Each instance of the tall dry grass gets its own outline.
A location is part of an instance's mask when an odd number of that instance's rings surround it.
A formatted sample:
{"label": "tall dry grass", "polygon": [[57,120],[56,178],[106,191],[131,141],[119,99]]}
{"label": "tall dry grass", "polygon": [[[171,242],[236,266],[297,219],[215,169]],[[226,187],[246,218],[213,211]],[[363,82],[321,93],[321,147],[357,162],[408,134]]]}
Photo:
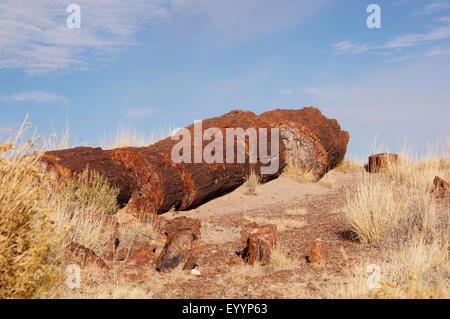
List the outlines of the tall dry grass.
{"label": "tall dry grass", "polygon": [[[448,239],[443,241],[439,239],[430,241],[419,235],[400,245],[385,246],[382,260],[377,260],[366,258],[362,259],[354,265],[344,269],[345,274],[336,285],[330,285],[326,293],[327,298],[359,298],[392,299],[404,298],[409,299],[421,299],[448,298],[450,290],[449,244]],[[373,272],[375,266],[379,270],[379,274]]]}
{"label": "tall dry grass", "polygon": [[27,298],[38,297],[41,292],[50,286],[58,279],[59,275],[54,263],[54,251],[58,246],[61,240],[60,236],[54,233],[55,226],[51,219],[56,210],[49,202],[48,188],[50,180],[50,176],[38,162],[41,154],[34,146],[40,141],[33,135],[28,139],[24,138],[31,125],[23,123],[16,136],[7,140],[4,144],[0,145],[0,285],[0,298]]}
{"label": "tall dry grass", "polygon": [[[52,137],[44,140],[30,133],[31,124],[24,122],[16,136],[8,138],[0,147],[0,298],[33,298],[38,296],[63,278],[59,265],[62,260],[65,247],[68,243],[75,241],[98,252],[104,248],[113,231],[108,215],[118,211],[117,197],[118,189],[109,185],[106,179],[96,172],[85,172],[65,181],[59,180],[39,162],[45,149],[63,147],[68,140],[68,135],[58,139]],[[54,144],[58,140],[63,142]]]}
{"label": "tall dry grass", "polygon": [[251,169],[250,172],[246,178],[244,183],[243,186],[245,190],[245,194],[249,195],[253,195],[256,196],[257,194],[257,188],[260,183],[258,174],[253,170],[255,169]]}
{"label": "tall dry grass", "polygon": [[[449,224],[448,214],[438,214],[436,199],[430,195],[433,180],[436,175],[450,181],[450,168],[441,165],[442,161],[433,154],[417,159],[412,152],[403,152],[399,157],[398,161],[389,163],[388,167],[379,174],[368,174],[361,171],[355,183],[346,189],[347,204],[346,209],[346,218],[351,228],[361,242],[366,244],[406,239],[416,228],[430,235],[435,234],[437,225],[444,226]],[[442,158],[446,158],[447,154],[442,154]]]}
{"label": "tall dry grass", "polygon": [[121,124],[112,138],[104,138],[100,142],[100,146],[104,149],[111,149],[125,147],[139,147],[148,146],[155,143],[171,134],[171,130],[163,131],[156,133],[153,132],[149,135],[137,133],[136,129],[129,126],[126,127]]}
{"label": "tall dry grass", "polygon": [[373,174],[361,172],[354,184],[346,188],[346,197],[347,203],[344,211],[349,228],[360,242],[368,245],[375,244],[382,248],[383,259],[375,262],[381,270],[380,288],[372,289],[367,285],[369,260],[363,260],[355,266],[348,269],[348,274],[342,285],[332,292],[331,296],[351,298],[357,297],[370,298],[448,298],[450,290],[449,236],[450,224],[450,208],[447,200],[437,200],[430,192],[434,177],[439,176],[450,181],[450,168],[445,163],[449,153],[444,151],[439,157],[434,153],[418,158],[413,152],[405,151],[400,154],[398,161],[390,163],[381,173]]}

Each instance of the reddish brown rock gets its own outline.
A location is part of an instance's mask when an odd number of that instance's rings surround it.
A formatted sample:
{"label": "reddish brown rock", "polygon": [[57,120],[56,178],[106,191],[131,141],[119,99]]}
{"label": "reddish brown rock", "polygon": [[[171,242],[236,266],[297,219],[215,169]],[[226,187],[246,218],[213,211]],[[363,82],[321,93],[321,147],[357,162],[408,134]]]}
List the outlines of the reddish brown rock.
{"label": "reddish brown rock", "polygon": [[198,242],[200,234],[200,222],[183,216],[170,221],[165,227],[165,233],[167,237],[167,241],[156,263],[156,269],[162,272],[169,272],[180,265],[186,270],[194,269],[198,257],[201,251]]}
{"label": "reddish brown rock", "polygon": [[241,233],[241,240],[244,246],[244,248],[241,255],[244,261],[252,265],[256,262],[262,265],[266,265],[270,263],[271,250],[274,248],[278,236],[276,225],[269,224],[259,225],[256,223],[252,223],[245,226]]}
{"label": "reddish brown rock", "polygon": [[450,184],[443,179],[438,176],[435,176],[433,183],[433,185],[430,192],[434,194],[438,198],[444,198],[448,197],[450,200]]}
{"label": "reddish brown rock", "polygon": [[66,247],[64,259],[66,263],[72,263],[77,264],[81,267],[89,266],[93,266],[105,269],[109,268],[107,264],[90,249],[78,243],[72,242]]}
{"label": "reddish brown rock", "polygon": [[379,154],[371,155],[368,160],[367,171],[371,173],[376,173],[385,168],[387,168],[389,163],[394,163],[398,160],[398,156],[397,154],[385,153],[381,153]]}
{"label": "reddish brown rock", "polygon": [[129,256],[127,260],[127,265],[140,266],[146,266],[154,264],[157,256],[156,254],[157,246],[155,242],[151,237],[144,235],[137,235],[134,239],[133,243],[130,250]]}
{"label": "reddish brown rock", "polygon": [[166,234],[166,236],[170,236],[170,235],[181,231],[186,230],[190,231],[194,233],[199,237],[201,233],[201,222],[198,220],[190,218],[185,216],[181,216],[171,220],[164,220],[164,224],[160,226],[162,230],[162,232]]}
{"label": "reddish brown rock", "polygon": [[321,240],[316,240],[315,243],[314,241],[310,250],[310,254],[311,255],[307,256],[307,260],[311,263],[319,263],[326,259],[327,257],[327,251],[324,242],[320,241]]}
{"label": "reddish brown rock", "polygon": [[288,155],[294,162],[314,171],[320,177],[330,170],[339,165],[344,158],[349,138],[348,132],[341,130],[340,126],[335,119],[329,119],[322,114],[320,110],[314,107],[307,107],[302,109],[294,110],[279,109],[262,113],[260,118],[275,127],[280,127],[287,149]]}

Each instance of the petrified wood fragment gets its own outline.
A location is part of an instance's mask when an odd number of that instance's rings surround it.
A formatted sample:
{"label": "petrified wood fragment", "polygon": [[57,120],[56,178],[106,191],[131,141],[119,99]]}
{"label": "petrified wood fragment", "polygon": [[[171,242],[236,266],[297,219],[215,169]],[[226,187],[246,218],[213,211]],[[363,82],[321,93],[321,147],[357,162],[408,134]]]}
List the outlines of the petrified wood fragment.
{"label": "petrified wood fragment", "polygon": [[189,270],[194,268],[200,251],[200,247],[198,243],[201,225],[199,221],[189,218],[183,216],[168,222],[165,228],[165,233],[167,237],[166,243],[161,253],[156,262],[156,269],[162,272],[169,272],[182,264],[184,270]]}
{"label": "petrified wood fragment", "polygon": [[266,265],[270,263],[271,252],[274,247],[275,246],[278,234],[276,225],[270,224],[259,225],[256,223],[250,223],[244,227],[244,228],[241,232],[241,240],[244,246],[241,255],[244,261],[252,265],[256,262],[262,265]]}
{"label": "petrified wood fragment", "polygon": [[432,193],[438,198],[445,198],[447,197],[450,201],[450,183],[447,182],[443,179],[438,176],[435,176],[433,183],[433,185],[430,191]]}
{"label": "petrified wood fragment", "polygon": [[367,171],[371,173],[376,173],[383,169],[387,168],[390,163],[394,163],[398,160],[398,156],[397,154],[385,153],[381,153],[379,154],[371,155],[368,160],[368,162]]}
{"label": "petrified wood fragment", "polygon": [[105,269],[109,269],[108,265],[90,249],[76,242],[72,242],[65,248],[64,261],[67,264],[72,263],[76,264],[81,267],[89,266],[93,266]]}

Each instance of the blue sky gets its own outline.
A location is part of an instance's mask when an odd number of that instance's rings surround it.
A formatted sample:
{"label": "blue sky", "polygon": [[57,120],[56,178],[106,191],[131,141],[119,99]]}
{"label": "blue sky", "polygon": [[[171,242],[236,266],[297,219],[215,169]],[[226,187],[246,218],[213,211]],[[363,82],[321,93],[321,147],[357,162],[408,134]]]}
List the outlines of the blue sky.
{"label": "blue sky", "polygon": [[[128,0],[69,0],[0,0],[0,136],[6,136],[23,121],[26,111],[30,112],[30,120],[43,136],[64,130],[67,118],[70,130],[78,144],[96,145],[105,137],[114,135],[120,125],[134,128],[141,134],[157,133],[189,124],[195,120],[221,115],[233,109],[244,109],[259,113],[276,108],[297,108],[313,105],[321,109],[326,116],[336,118],[344,129],[350,132],[348,155],[353,158],[363,158],[370,154],[375,135],[391,151],[398,152],[405,139],[420,152],[426,151],[427,144],[443,144],[450,131],[450,1],[398,0],[385,1],[345,0],[245,0]],[[71,2],[81,6],[81,29],[68,29],[66,8]],[[381,7],[381,29],[368,29],[366,7],[373,2]]]}

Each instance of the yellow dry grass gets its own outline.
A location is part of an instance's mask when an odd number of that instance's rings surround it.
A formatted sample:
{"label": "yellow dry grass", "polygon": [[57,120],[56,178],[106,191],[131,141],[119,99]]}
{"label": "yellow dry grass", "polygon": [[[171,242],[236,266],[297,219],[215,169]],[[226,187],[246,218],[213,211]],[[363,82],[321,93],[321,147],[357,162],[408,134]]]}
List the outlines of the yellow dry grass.
{"label": "yellow dry grass", "polygon": [[243,186],[245,190],[245,194],[250,195],[256,196],[257,194],[257,188],[260,183],[259,181],[259,177],[252,168],[250,171],[250,172],[246,178],[244,183]]}
{"label": "yellow dry grass", "polygon": [[[442,164],[442,159],[432,153],[418,160],[411,152],[402,152],[397,162],[389,164],[387,168],[378,174],[361,173],[356,183],[346,189],[347,204],[344,210],[349,227],[362,244],[383,244],[383,259],[374,261],[364,260],[347,270],[347,277],[329,293],[331,297],[358,298],[448,298],[450,290],[449,236],[450,222],[448,202],[438,200],[429,193],[435,175],[449,180],[450,168]],[[373,263],[380,270],[379,283],[375,288],[368,285],[368,266],[373,267]],[[447,158],[449,153],[443,153],[441,158]]]}
{"label": "yellow dry grass", "polygon": [[303,183],[312,183],[317,181],[318,179],[316,175],[313,170],[314,169],[305,169],[298,165],[297,165],[291,161],[288,161],[286,166],[283,171],[283,174],[288,177],[298,182]]}
{"label": "yellow dry grass", "polygon": [[34,135],[28,139],[25,138],[26,132],[31,125],[22,125],[16,137],[8,139],[0,148],[0,291],[0,298],[27,298],[38,297],[40,293],[53,284],[59,275],[55,267],[52,254],[62,238],[54,233],[54,225],[51,221],[51,215],[55,213],[55,208],[48,204],[48,189],[50,177],[38,163],[40,152],[33,148],[38,141]]}
{"label": "yellow dry grass", "polygon": [[111,149],[125,147],[140,147],[147,146],[153,144],[162,139],[170,135],[171,130],[166,131],[168,132],[152,133],[148,135],[137,133],[136,129],[132,128],[129,126],[126,127],[122,125],[117,129],[116,135],[112,138],[105,138],[99,143],[103,149]]}
{"label": "yellow dry grass", "polygon": [[299,263],[299,261],[289,256],[289,251],[285,244],[283,244],[279,241],[278,240],[274,247],[271,251],[271,255],[270,257],[272,266],[273,265],[282,268],[295,268]]}

